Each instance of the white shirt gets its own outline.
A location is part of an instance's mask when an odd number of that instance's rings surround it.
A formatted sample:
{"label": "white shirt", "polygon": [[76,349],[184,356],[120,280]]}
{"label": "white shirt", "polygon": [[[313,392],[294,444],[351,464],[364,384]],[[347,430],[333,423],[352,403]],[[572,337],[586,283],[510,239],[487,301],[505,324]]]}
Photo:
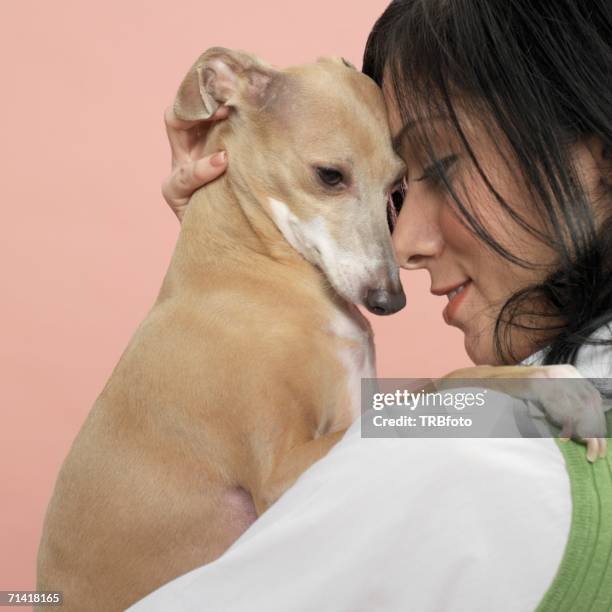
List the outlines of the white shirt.
{"label": "white shirt", "polygon": [[[513,612],[534,610],[552,583],[561,561],[570,529],[572,507],[569,481],[563,457],[551,438],[421,439],[363,439],[358,420],[329,454],[306,471],[281,499],[257,520],[221,558],[168,583],[130,608],[130,612],[204,612],[307,612],[410,611]],[[577,368],[587,377],[604,377],[611,372],[610,347],[584,347]]]}

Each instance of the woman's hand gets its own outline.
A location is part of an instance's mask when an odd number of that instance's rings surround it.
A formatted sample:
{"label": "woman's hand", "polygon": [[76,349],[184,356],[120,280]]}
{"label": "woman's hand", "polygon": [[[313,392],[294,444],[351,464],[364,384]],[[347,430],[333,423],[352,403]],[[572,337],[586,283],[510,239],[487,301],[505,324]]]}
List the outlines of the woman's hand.
{"label": "woman's hand", "polygon": [[178,118],[175,114],[172,105],[165,110],[164,119],[172,153],[172,173],[163,181],[161,194],[181,221],[191,196],[198,188],[212,181],[225,171],[227,164],[227,155],[223,150],[212,155],[204,157],[203,152],[206,134],[210,128],[213,121],[227,119],[229,108],[221,106],[210,119],[203,121],[185,121]]}

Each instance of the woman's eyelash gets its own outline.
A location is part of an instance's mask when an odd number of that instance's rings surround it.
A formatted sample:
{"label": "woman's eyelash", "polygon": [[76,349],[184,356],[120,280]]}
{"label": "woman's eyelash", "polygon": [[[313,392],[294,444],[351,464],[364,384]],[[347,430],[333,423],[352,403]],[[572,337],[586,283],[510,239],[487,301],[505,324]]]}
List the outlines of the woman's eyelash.
{"label": "woman's eyelash", "polygon": [[432,180],[439,182],[442,181],[443,177],[449,169],[457,160],[457,155],[453,154],[435,161],[433,164],[432,164],[424,169],[422,176],[413,180],[417,181]]}
{"label": "woman's eyelash", "polygon": [[395,226],[405,198],[407,189],[407,182],[405,177],[401,182],[396,185],[390,192],[388,196],[387,207],[387,218],[390,231],[392,231]]}
{"label": "woman's eyelash", "polygon": [[[406,195],[408,187],[406,177],[389,193],[388,199],[387,212],[388,225],[392,232],[396,224]],[[413,180],[418,181],[430,180],[437,184],[442,183],[444,175],[457,160],[459,156],[452,154],[435,161],[434,163],[424,169],[422,176]]]}

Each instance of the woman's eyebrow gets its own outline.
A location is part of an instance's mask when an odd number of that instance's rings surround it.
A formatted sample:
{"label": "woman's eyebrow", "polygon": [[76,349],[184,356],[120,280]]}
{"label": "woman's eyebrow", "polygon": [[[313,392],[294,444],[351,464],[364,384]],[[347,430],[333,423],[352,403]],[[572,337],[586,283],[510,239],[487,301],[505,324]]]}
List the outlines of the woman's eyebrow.
{"label": "woman's eyebrow", "polygon": [[406,131],[412,128],[418,122],[416,119],[405,124],[396,135],[392,138],[392,145],[393,149],[396,153],[400,153],[402,141]]}
{"label": "woman's eyebrow", "polygon": [[401,146],[405,133],[420,123],[429,122],[448,119],[447,115],[435,115],[437,116],[418,118],[411,120],[404,124],[400,130],[392,139],[392,144],[393,150],[398,154],[401,150]]}

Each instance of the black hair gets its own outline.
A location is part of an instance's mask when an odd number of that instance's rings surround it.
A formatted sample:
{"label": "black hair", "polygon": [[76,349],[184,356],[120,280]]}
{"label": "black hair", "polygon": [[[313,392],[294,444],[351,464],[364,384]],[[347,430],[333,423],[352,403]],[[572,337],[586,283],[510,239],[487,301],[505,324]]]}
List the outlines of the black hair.
{"label": "black hair", "polygon": [[[612,321],[612,212],[609,181],[602,180],[602,197],[596,202],[604,217],[596,224],[593,204],[587,197],[570,156],[570,144],[596,136],[608,158],[612,149],[612,1],[604,0],[394,0],[373,27],[366,46],[362,71],[383,86],[383,77],[391,83],[404,124],[425,116],[446,116],[462,147],[505,215],[524,230],[553,248],[559,262],[543,282],[529,286],[511,296],[500,310],[494,327],[495,348],[502,363],[513,363],[518,360],[512,350],[511,331],[517,327],[528,330],[546,352],[544,363],[575,363],[579,349],[584,343],[612,344],[611,340],[589,338],[599,327]],[[530,195],[530,214],[521,216],[499,193],[483,171],[459,118],[460,104],[467,104],[475,116],[487,122],[489,134],[500,134],[505,145],[497,150],[511,159]],[[519,266],[537,268],[538,262],[526,261],[496,242],[479,218],[458,195],[443,172],[440,178],[461,220],[495,253]],[[420,129],[417,136],[428,155],[433,159],[433,147],[426,129]],[[530,220],[539,219],[550,231],[543,232]]]}

